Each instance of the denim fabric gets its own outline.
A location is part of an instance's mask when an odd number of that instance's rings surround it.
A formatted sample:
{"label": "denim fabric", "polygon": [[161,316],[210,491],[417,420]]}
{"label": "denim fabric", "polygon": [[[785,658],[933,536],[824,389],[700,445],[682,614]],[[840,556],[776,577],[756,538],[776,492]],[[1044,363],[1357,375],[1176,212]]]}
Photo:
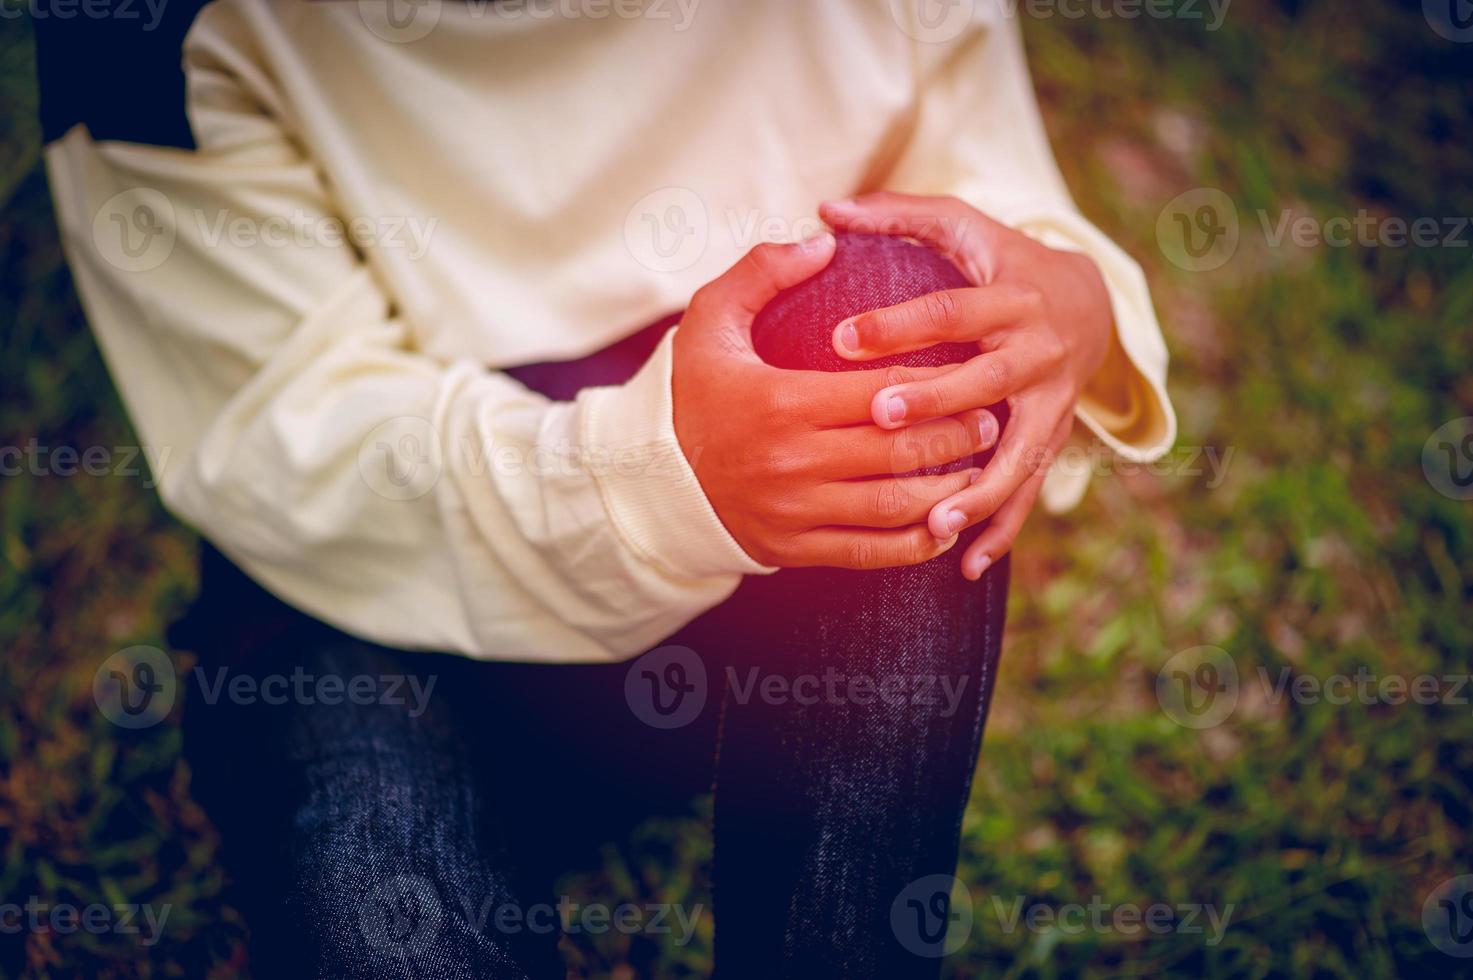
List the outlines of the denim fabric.
{"label": "denim fabric", "polygon": [[[304,701],[238,703],[191,681],[186,694],[186,746],[199,796],[219,824],[252,934],[253,971],[260,977],[561,977],[553,922],[498,922],[496,910],[549,908],[556,874],[597,861],[598,847],[646,815],[679,811],[714,784],[716,970],[722,978],[934,978],[948,911],[938,886],[951,874],[1001,643],[1008,571],[1005,559],[974,584],[958,573],[959,547],[919,566],[874,572],[806,568],[746,579],[733,597],[645,656],[626,664],[565,666],[478,662],[451,656],[388,650],[345,637],[284,607],[213,552],[207,552],[200,596],[175,639],[199,652],[202,676],[398,677],[413,674],[423,701],[401,680],[401,704]],[[827,346],[841,316],[960,284],[954,268],[925,248],[895,239],[843,236],[830,270],[778,297],[753,326],[758,350],[779,367],[847,370]],[[628,340],[617,357],[517,369],[524,382],[560,396],[631,372],[668,323]],[[942,363],[971,355],[971,346],[950,345],[905,356],[908,363]],[[606,896],[611,907],[634,896]]]}
{"label": "denim fabric", "polygon": [[[773,705],[757,699],[738,705],[728,687],[716,784],[716,895],[720,911],[717,966],[722,977],[934,977],[937,963],[912,952],[924,937],[892,928],[892,905],[908,884],[931,875],[950,875],[1001,641],[1007,569],[995,568],[974,585],[959,577],[958,558],[974,530],[949,553],[920,565],[875,572],[793,568],[766,579],[748,579],[719,616],[760,609],[733,660],[784,677],[812,676],[835,664],[853,673],[907,684],[914,700],[950,687],[961,699],[948,706],[836,703]],[[866,363],[842,360],[832,349],[832,328],[845,317],[968,283],[958,270],[935,251],[901,239],[871,235],[840,235],[834,261],[814,278],[777,296],[753,322],[753,343],[766,362],[791,369],[858,370],[889,364],[942,365],[976,356],[976,345],[946,344]],[[991,452],[937,470],[985,464]],[[994,406],[1002,425],[1007,409]]]}
{"label": "denim fabric", "polygon": [[848,361],[832,350],[832,328],[845,318],[910,300],[936,291],[968,287],[969,281],[944,256],[926,247],[892,236],[846,233],[838,236],[836,252],[828,266],[810,279],[777,295],[755,318],[751,334],[756,351],[765,362],[782,368],[831,371],[864,370],[896,364],[935,366],[963,361],[977,354],[976,344],[946,343],[915,352],[866,361]]}

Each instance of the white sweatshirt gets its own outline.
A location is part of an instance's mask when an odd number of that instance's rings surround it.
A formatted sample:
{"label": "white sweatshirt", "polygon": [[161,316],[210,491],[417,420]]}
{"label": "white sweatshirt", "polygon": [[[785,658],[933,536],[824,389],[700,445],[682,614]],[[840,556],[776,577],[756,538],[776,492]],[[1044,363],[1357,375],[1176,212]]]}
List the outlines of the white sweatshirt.
{"label": "white sweatshirt", "polygon": [[[632,381],[551,403],[497,369],[588,354],[675,310],[759,240],[801,238],[819,229],[817,202],[873,189],[952,194],[1050,244],[1089,253],[1109,284],[1123,357],[1080,406],[1078,419],[1118,453],[1143,462],[1166,452],[1176,427],[1164,389],[1167,355],[1140,268],[1077,213],[1052,158],[1033,97],[1016,23],[983,0],[935,22],[915,16],[907,0],[535,0],[518,3],[275,3],[215,0],[195,16],[182,45],[189,147],[161,145],[80,110],[46,152],[66,249],[89,319],[150,458],[168,460],[156,476],[164,502],[280,598],[343,630],[385,644],[499,659],[595,662],[638,654],[729,595],[743,575],[769,571],[745,555],[713,511],[673,435],[669,337]],[[1088,474],[1052,472],[1043,499],[1055,511],[1077,502]]]}

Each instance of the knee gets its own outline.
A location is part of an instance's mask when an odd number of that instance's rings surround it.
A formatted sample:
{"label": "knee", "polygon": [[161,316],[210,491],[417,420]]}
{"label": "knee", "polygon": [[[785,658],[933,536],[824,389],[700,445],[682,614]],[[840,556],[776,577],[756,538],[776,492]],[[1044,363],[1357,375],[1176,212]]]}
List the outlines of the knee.
{"label": "knee", "polygon": [[555,923],[542,932],[505,931],[495,913],[504,909],[522,909],[505,875],[487,868],[480,854],[456,841],[440,839],[433,850],[390,829],[349,820],[341,833],[326,834],[298,854],[282,915],[289,922],[266,941],[278,947],[267,956],[314,964],[321,975],[357,978],[410,978],[442,976],[446,963],[455,965],[457,974],[485,977],[526,976],[524,972],[508,965],[546,962],[556,942]]}
{"label": "knee", "polygon": [[790,369],[836,371],[864,369],[899,364],[918,366],[957,363],[977,354],[975,344],[943,344],[903,355],[866,362],[854,362],[841,359],[831,346],[832,330],[839,321],[853,315],[905,302],[940,290],[962,288],[971,285],[950,261],[929,247],[892,236],[846,233],[838,235],[836,252],[830,264],[814,277],[779,294],[754,319],[752,332],[755,349],[767,364]]}
{"label": "knee", "polygon": [[[358,866],[336,859],[330,865],[302,870],[284,908],[285,929],[256,942],[256,952],[270,962],[295,960],[320,974],[358,979],[437,976],[436,966],[447,962],[468,963],[472,957],[464,941],[475,934],[464,928],[459,909],[430,874],[409,871],[376,876],[372,860]],[[260,948],[268,943],[278,947],[268,951]]]}

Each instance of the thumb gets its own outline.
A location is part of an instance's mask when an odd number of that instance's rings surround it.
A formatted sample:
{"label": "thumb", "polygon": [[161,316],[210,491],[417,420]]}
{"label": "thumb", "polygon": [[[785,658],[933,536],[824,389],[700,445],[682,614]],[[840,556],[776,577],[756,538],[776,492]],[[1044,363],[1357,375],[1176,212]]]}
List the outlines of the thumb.
{"label": "thumb", "polygon": [[975,285],[990,284],[997,273],[995,254],[1001,241],[1008,236],[1019,234],[955,197],[922,196],[880,191],[849,200],[825,201],[820,206],[819,215],[837,230],[910,237],[938,251],[959,267]]}
{"label": "thumb", "polygon": [[826,267],[833,256],[836,245],[834,237],[830,232],[823,232],[801,242],[788,244],[766,243],[756,246],[728,270],[699,291],[692,301],[692,309],[699,307],[711,320],[727,328],[747,329],[757,314],[778,293],[809,278]]}

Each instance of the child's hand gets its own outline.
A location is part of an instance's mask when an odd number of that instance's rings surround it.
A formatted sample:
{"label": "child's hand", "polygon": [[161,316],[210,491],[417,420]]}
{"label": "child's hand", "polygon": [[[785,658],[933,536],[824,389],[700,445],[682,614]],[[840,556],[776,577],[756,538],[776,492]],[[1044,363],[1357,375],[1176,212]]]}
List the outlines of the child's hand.
{"label": "child's hand", "polygon": [[833,236],[825,234],[798,245],[760,244],[722,276],[696,292],[675,336],[672,384],[676,435],[711,504],[733,537],[752,558],[767,565],[878,568],[921,563],[952,547],[956,534],[932,535],[925,523],[935,502],[966,488],[976,469],[935,476],[896,476],[921,468],[951,462],[990,446],[995,423],[984,428],[981,408],[892,431],[871,424],[870,406],[879,391],[941,375],[944,369],[891,367],[880,370],[831,373],[780,369],[763,363],[752,346],[750,326],[755,315],[781,290],[809,278],[828,264],[836,248]]}
{"label": "child's hand", "polygon": [[875,395],[870,412],[877,425],[895,430],[1006,400],[1011,414],[997,453],[977,481],[936,504],[928,516],[932,535],[943,540],[990,516],[993,520],[963,555],[962,573],[973,580],[1009,549],[1032,508],[1050,462],[1068,436],[1079,394],[1105,358],[1114,325],[1108,295],[1094,262],[1080,254],[1052,249],[996,222],[957,199],[877,193],[851,201],[825,202],[819,214],[835,229],[905,235],[927,243],[950,258],[976,286],[941,292],[848,319],[835,328],[833,343],[841,357],[867,359],[924,348],[939,342],[978,341],[980,355],[930,378],[889,386]]}

